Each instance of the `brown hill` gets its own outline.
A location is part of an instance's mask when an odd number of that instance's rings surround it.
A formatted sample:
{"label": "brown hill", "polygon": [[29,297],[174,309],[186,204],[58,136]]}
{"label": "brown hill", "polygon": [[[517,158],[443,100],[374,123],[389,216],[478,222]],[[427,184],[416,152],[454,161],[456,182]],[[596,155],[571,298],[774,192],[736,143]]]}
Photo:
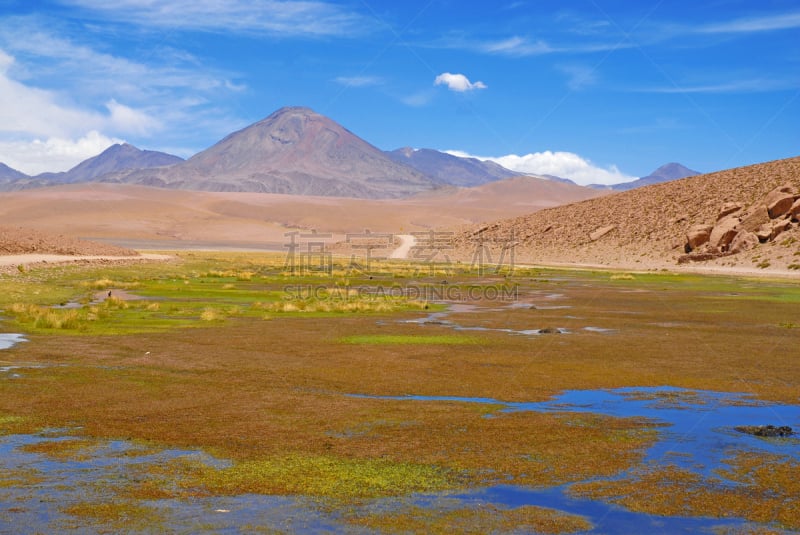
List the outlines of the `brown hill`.
{"label": "brown hill", "polygon": [[112,245],[83,240],[70,236],[37,230],[18,227],[0,226],[0,255],[41,254],[74,255],[82,256],[91,255],[116,256],[132,256],[137,255],[136,251],[119,247]]}
{"label": "brown hill", "polygon": [[[661,268],[675,265],[686,252],[687,233],[693,225],[716,223],[723,205],[734,204],[742,206],[741,215],[751,214],[769,192],[787,183],[796,191],[800,191],[800,157],[788,159],[687,178],[539,211],[535,213],[463,230],[457,237],[457,245],[461,255],[468,258],[479,246],[484,245],[497,255],[503,244],[514,243],[517,261],[556,263],[579,263],[627,268]],[[800,268],[800,233],[797,223],[792,223],[781,236],[739,254],[714,259],[711,265],[774,270],[794,266],[792,270]]]}
{"label": "brown hill", "polygon": [[435,188],[437,184],[433,180],[411,167],[392,161],[381,151],[328,118],[302,107],[281,108],[265,119],[226,137],[210,148],[197,154],[186,161],[164,169],[142,170],[105,176],[103,181],[202,191],[233,191],[368,198],[396,198]]}

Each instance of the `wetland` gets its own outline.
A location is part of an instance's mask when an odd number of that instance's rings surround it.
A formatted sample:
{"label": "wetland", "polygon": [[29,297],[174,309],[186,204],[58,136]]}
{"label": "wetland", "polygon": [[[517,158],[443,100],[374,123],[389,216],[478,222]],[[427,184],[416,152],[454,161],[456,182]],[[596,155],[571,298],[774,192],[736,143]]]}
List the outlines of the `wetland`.
{"label": "wetland", "polygon": [[[278,254],[181,252],[171,261],[109,266],[46,266],[0,277],[0,530],[107,532],[524,533],[660,532],[781,533],[800,530],[800,285],[795,281],[647,272],[637,273],[521,267],[494,273],[453,264],[437,270],[403,261],[374,263],[368,273],[340,259],[327,272],[290,272]],[[794,430],[784,436],[764,437],[736,430],[770,425]]]}

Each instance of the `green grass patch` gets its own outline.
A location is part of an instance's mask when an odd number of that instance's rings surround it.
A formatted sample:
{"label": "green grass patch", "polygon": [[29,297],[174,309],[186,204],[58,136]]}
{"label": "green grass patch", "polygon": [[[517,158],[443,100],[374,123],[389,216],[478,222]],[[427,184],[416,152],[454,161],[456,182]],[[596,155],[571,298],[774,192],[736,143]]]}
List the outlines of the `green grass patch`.
{"label": "green grass patch", "polygon": [[177,461],[183,465],[174,466],[175,471],[166,470],[178,475],[179,486],[188,491],[203,491],[216,495],[237,495],[250,493],[273,495],[302,495],[342,499],[367,498],[402,495],[418,492],[432,492],[454,487],[454,481],[447,471],[433,466],[384,460],[339,458],[331,456],[307,455],[297,453],[263,460],[243,461],[226,468],[218,468],[197,462]]}
{"label": "green grass patch", "polygon": [[383,345],[430,345],[434,344],[443,345],[473,345],[481,343],[481,339],[476,337],[456,335],[391,335],[374,334],[370,335],[356,335],[344,337],[339,339],[340,342],[348,344]]}

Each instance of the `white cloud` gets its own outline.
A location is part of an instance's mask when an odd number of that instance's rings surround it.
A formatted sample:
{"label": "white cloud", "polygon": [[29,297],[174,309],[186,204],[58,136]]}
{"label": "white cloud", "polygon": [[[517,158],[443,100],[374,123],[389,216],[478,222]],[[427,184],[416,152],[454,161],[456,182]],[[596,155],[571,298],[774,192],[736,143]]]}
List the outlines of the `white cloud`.
{"label": "white cloud", "polygon": [[121,141],[116,135],[135,134],[148,134],[159,127],[160,123],[148,114],[111,99],[106,104],[106,113],[82,108],[68,102],[55,92],[32,87],[13,79],[9,74],[15,64],[15,59],[0,48],[0,93],[3,97],[0,101],[0,161],[27,174],[35,174],[47,171],[65,171],[88,157],[95,156],[111,145]]}
{"label": "white cloud", "polygon": [[105,136],[96,131],[90,131],[85,136],[75,139],[52,137],[45,140],[35,139],[31,141],[0,141],[0,161],[15,169],[30,175],[34,175],[44,172],[64,171],[89,158],[97,155],[115,143],[121,143],[122,140]]}
{"label": "white cloud", "polygon": [[7,17],[0,17],[0,161],[28,173],[67,170],[84,158],[94,156],[116,140],[133,137],[132,142],[145,145],[158,133],[158,145],[184,146],[187,138],[197,137],[198,132],[223,135],[242,123],[218,104],[218,97],[240,92],[247,88],[230,80],[230,74],[210,68],[189,54],[174,49],[159,47],[143,62],[107,52],[103,45],[87,45],[85,34],[69,34],[70,28],[43,16]]}
{"label": "white cloud", "polygon": [[0,71],[0,93],[3,97],[0,101],[0,134],[41,136],[70,137],[99,127],[103,117],[95,112],[77,109],[59,102],[57,95],[53,92],[27,86],[10,78],[7,74],[15,59],[0,50],[0,61],[4,66]]}
{"label": "white cloud", "polygon": [[137,24],[148,27],[159,27],[227,33],[239,31],[301,36],[345,36],[363,34],[367,27],[362,16],[348,11],[335,4],[317,0],[303,0],[297,1],[281,0],[172,0],[168,2],[149,0],[118,0],[111,2],[104,0],[61,0],[64,4],[86,8],[94,15],[101,15],[117,21]]}
{"label": "white cloud", "polygon": [[147,135],[158,129],[162,126],[158,120],[144,112],[134,109],[119,103],[114,99],[112,99],[106,103],[106,107],[110,113],[109,121],[110,125],[114,131],[139,135]]}
{"label": "white cloud", "polygon": [[545,151],[527,154],[522,156],[513,154],[497,157],[490,157],[476,156],[460,151],[444,151],[450,154],[462,157],[470,157],[494,162],[513,171],[535,175],[551,175],[570,179],[581,185],[596,184],[612,184],[631,181],[637,178],[624,174],[614,165],[604,168],[598,167],[591,162],[574,153]]}
{"label": "white cloud", "polygon": [[486,89],[487,87],[482,81],[471,82],[464,74],[454,74],[446,72],[439,75],[435,78],[434,85],[446,85],[451,90],[457,92],[463,92],[472,91],[478,89]]}

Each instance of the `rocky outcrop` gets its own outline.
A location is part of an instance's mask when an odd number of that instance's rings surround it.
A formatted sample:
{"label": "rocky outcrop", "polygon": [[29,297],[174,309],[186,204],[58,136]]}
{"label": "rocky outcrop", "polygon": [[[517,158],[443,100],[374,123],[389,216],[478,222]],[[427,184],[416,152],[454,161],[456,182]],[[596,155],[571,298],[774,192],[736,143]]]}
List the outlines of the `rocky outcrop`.
{"label": "rocky outcrop", "polygon": [[700,224],[692,226],[687,233],[687,252],[694,250],[705,244],[709,241],[711,233],[714,227],[713,225]]}
{"label": "rocky outcrop", "polygon": [[793,225],[800,217],[800,195],[796,194],[794,187],[790,185],[782,185],[772,190],[760,201],[745,209],[741,203],[730,202],[724,203],[717,214],[716,221],[713,225],[701,224],[692,226],[687,233],[685,248],[688,255],[679,259],[680,263],[691,261],[702,261],[753,249],[761,243],[773,241],[781,234],[791,229]]}
{"label": "rocky outcrop", "polygon": [[711,232],[709,240],[709,245],[715,249],[721,252],[727,251],[729,245],[739,232],[738,226],[741,220],[734,216],[729,216],[717,221]]}
{"label": "rocky outcrop", "polygon": [[743,208],[741,204],[735,203],[725,203],[721,209],[717,217],[718,221],[723,218],[729,215],[739,211]]}
{"label": "rocky outcrop", "polygon": [[752,249],[759,245],[760,240],[755,233],[745,231],[737,233],[730,245],[729,250],[731,254],[735,254]]}
{"label": "rocky outcrop", "polygon": [[764,201],[771,219],[775,219],[787,213],[794,203],[793,189],[791,185],[784,185],[774,190],[768,194]]}
{"label": "rocky outcrop", "polygon": [[615,225],[610,225],[608,226],[604,226],[597,229],[590,233],[589,237],[591,241],[596,241],[605,236],[617,228]]}
{"label": "rocky outcrop", "polygon": [[800,221],[800,199],[797,199],[790,208],[789,213],[790,216],[793,221]]}

